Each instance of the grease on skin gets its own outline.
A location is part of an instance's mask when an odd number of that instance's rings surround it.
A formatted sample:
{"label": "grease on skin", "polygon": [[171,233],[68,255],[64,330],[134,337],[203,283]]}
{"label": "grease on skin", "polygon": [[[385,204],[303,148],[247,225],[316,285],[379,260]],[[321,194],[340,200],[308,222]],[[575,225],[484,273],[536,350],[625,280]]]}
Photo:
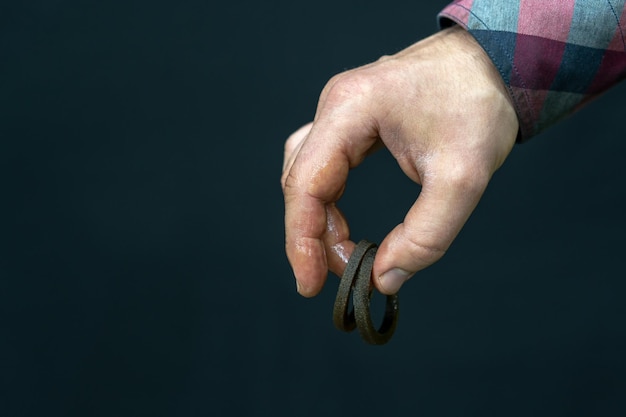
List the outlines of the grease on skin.
{"label": "grease on skin", "polygon": [[346,249],[342,243],[338,243],[330,247],[332,253],[334,253],[344,264],[348,264],[347,263],[349,259],[349,255],[347,253]]}
{"label": "grease on skin", "polygon": [[324,237],[324,241],[327,252],[328,267],[339,276],[347,264],[353,249],[353,243],[349,241],[349,229],[345,220],[338,208],[334,205],[328,205],[326,208],[326,229]]}
{"label": "grease on skin", "polygon": [[305,297],[311,297],[317,294],[321,288],[325,280],[325,273],[322,277],[319,273],[326,270],[326,261],[324,245],[319,239],[306,238],[302,238],[292,243],[293,250],[289,252],[288,256],[289,260],[292,265],[302,265],[297,271],[294,269],[295,276],[297,283],[298,292]]}

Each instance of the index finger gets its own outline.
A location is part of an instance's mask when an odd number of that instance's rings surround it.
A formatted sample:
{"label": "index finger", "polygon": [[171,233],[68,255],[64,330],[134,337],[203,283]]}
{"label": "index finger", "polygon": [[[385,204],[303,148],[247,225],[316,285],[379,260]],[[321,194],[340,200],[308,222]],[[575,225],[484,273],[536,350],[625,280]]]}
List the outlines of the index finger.
{"label": "index finger", "polygon": [[[328,257],[324,236],[329,226],[328,206],[335,203],[343,193],[349,170],[360,163],[376,141],[377,135],[366,129],[360,128],[352,123],[341,123],[336,120],[349,120],[349,118],[321,117],[313,126],[301,147],[286,177],[284,186],[285,212],[286,253],[297,281],[299,293],[308,297],[316,295],[324,285],[328,270]],[[338,234],[347,240],[347,224],[344,233]]]}

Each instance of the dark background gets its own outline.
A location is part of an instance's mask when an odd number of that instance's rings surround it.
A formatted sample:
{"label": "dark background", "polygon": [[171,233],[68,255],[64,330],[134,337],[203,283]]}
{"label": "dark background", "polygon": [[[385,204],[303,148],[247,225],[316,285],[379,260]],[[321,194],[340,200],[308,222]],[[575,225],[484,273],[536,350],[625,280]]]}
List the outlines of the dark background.
{"label": "dark background", "polygon": [[[390,344],[376,348],[333,328],[331,314],[337,279],[333,275],[320,296],[310,300],[299,297],[283,249],[283,204],[279,182],[284,138],[312,117],[319,92],[329,76],[401,49],[436,31],[436,14],[447,2],[261,2],[157,1],[91,2],[44,0],[2,3],[0,13],[0,416],[249,416],[254,415],[587,416],[623,416],[626,412],[626,282],[624,278],[624,142],[625,86],[621,84],[577,114],[523,145],[518,145],[494,179],[474,215],[442,261],[417,275],[401,292],[401,319]],[[419,191],[383,150],[354,171],[341,206],[350,217],[353,238],[379,241],[400,220]]]}

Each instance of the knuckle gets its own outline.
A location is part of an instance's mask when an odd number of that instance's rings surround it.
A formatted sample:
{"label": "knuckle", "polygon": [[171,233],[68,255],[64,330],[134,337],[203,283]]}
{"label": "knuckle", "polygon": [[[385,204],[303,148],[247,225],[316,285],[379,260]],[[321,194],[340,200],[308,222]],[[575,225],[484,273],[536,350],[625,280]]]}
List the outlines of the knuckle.
{"label": "knuckle", "polygon": [[287,184],[287,179],[289,174],[288,171],[284,171],[281,176],[280,181],[281,187],[283,191],[284,192],[285,192]]}
{"label": "knuckle", "polygon": [[298,139],[295,134],[291,134],[287,139],[284,144],[284,155],[290,155],[294,152],[298,145]]}
{"label": "knuckle", "polygon": [[414,236],[407,236],[407,241],[409,245],[409,252],[412,258],[421,260],[427,264],[431,264],[439,260],[445,255],[447,248],[441,246],[434,242],[430,242],[418,239]]}
{"label": "knuckle", "polygon": [[467,158],[452,164],[448,164],[447,168],[440,173],[440,180],[444,181],[448,187],[473,195],[481,195],[485,189],[490,178],[490,174],[488,170],[483,167],[483,164],[476,163]]}
{"label": "knuckle", "polygon": [[291,170],[287,170],[282,173],[281,178],[281,184],[285,197],[294,194],[294,191],[298,188],[295,184],[296,180]]}
{"label": "knuckle", "polygon": [[327,100],[334,103],[350,101],[369,96],[375,85],[371,77],[365,74],[358,72],[354,72],[350,73],[345,73],[334,77],[334,82],[328,86]]}
{"label": "knuckle", "polygon": [[308,123],[295,131],[287,138],[284,144],[284,148],[285,156],[289,156],[296,151],[306,138],[312,126],[312,123]]}

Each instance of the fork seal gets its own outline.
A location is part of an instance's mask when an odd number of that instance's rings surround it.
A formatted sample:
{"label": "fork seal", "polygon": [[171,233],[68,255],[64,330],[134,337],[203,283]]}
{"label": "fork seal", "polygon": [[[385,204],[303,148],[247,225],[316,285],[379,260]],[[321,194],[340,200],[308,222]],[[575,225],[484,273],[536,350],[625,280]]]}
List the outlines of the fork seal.
{"label": "fork seal", "polygon": [[355,329],[356,325],[354,307],[348,311],[348,306],[351,293],[360,269],[361,264],[368,250],[376,247],[376,244],[362,240],[355,248],[348,262],[341,279],[334,305],[333,316],[333,320],[335,325],[338,329],[346,332],[350,332]]}
{"label": "fork seal", "polygon": [[[388,342],[396,329],[399,310],[398,294],[386,296],[385,314],[381,325],[377,331],[372,322],[370,311],[370,303],[373,290],[371,276],[377,245],[362,239],[356,246],[342,276],[335,301],[333,315],[333,322],[338,329],[349,333],[356,327],[365,342],[375,345],[381,345]],[[348,306],[351,293],[353,298],[353,308],[348,311]]]}

